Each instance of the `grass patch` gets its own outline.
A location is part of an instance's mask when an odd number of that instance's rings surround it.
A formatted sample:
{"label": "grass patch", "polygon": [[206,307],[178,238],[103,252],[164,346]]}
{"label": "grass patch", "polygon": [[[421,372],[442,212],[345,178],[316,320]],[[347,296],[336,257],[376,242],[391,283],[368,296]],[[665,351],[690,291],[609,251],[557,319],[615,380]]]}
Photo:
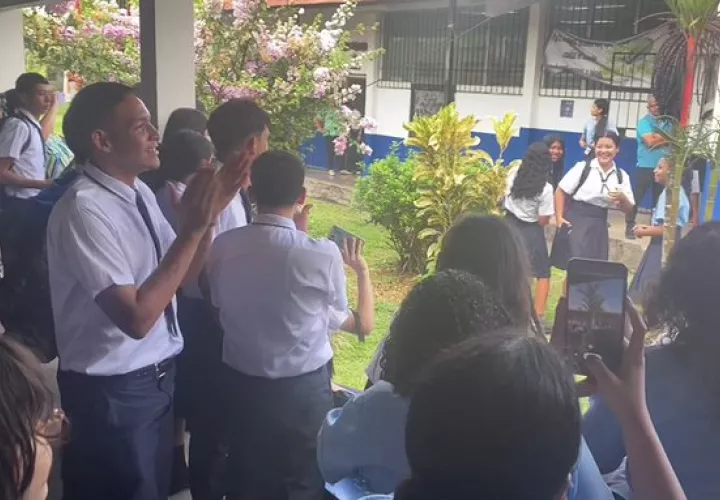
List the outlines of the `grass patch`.
{"label": "grass patch", "polygon": [[[366,218],[354,208],[331,203],[312,200],[314,207],[310,215],[309,231],[315,237],[327,237],[333,225],[339,226],[355,234],[365,241],[365,257],[368,262],[375,290],[376,308],[376,325],[372,335],[367,338],[365,343],[360,343],[353,335],[339,334],[333,340],[336,354],[335,359],[335,380],[338,384],[355,388],[363,388],[366,382],[365,369],[372,358],[379,343],[387,332],[395,312],[413,284],[417,280],[416,276],[397,273],[395,255],[388,242],[385,230],[378,226],[368,223]],[[557,301],[561,294],[565,273],[553,269],[551,290],[545,322],[551,325],[554,318]],[[356,287],[354,276],[348,275],[348,292],[352,304],[354,304]]]}

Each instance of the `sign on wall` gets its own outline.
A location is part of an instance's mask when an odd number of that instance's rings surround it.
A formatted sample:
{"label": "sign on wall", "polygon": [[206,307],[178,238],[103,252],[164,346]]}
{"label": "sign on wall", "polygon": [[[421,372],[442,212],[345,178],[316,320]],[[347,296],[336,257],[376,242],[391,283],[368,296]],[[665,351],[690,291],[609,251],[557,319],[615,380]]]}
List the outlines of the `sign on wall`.
{"label": "sign on wall", "polygon": [[423,87],[413,85],[411,91],[411,101],[410,120],[423,116],[428,116],[436,114],[446,105],[446,90],[440,87]]}
{"label": "sign on wall", "polygon": [[569,72],[590,80],[605,84],[614,88],[637,89],[650,89],[652,85],[653,58],[647,55],[655,53],[664,40],[668,28],[664,25],[631,38],[615,42],[603,42],[588,40],[557,30],[552,32],[545,49],[545,67],[552,72]]}

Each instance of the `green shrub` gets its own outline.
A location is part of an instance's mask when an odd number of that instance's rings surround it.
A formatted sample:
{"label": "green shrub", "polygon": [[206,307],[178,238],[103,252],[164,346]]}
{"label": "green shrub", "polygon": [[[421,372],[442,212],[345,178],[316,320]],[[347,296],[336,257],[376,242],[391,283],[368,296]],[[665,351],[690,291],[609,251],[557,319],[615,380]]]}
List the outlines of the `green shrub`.
{"label": "green shrub", "polygon": [[419,196],[418,185],[415,179],[416,159],[411,155],[405,162],[400,159],[395,148],[388,156],[375,162],[370,166],[369,175],[359,180],[356,185],[354,196],[354,203],[370,216],[370,221],[383,227],[388,231],[390,244],[398,256],[398,267],[402,272],[424,273],[428,243],[422,240],[418,236],[426,226],[426,220],[418,216],[418,210],[415,203]]}

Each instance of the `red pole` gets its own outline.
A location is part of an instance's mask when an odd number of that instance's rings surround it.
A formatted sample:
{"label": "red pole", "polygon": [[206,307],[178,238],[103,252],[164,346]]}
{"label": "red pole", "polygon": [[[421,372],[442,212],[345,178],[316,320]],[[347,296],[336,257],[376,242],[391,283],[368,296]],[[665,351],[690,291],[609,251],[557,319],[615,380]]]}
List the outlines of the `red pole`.
{"label": "red pole", "polygon": [[695,75],[696,51],[696,39],[693,35],[689,35],[687,39],[687,48],[685,74],[680,121],[681,127],[686,127],[689,125],[693,94]]}

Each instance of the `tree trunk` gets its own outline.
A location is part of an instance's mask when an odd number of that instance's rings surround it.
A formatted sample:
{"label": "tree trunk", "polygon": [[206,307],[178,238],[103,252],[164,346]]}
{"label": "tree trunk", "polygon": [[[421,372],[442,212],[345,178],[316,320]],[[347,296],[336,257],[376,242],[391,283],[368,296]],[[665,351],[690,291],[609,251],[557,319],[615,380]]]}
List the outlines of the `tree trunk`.
{"label": "tree trunk", "polygon": [[[663,241],[663,265],[665,264],[676,242],[677,226],[677,215],[679,207],[680,191],[682,187],[682,173],[685,167],[686,155],[676,154],[669,176],[669,181],[666,187],[666,202]],[[697,41],[694,36],[688,34],[685,71],[681,109],[680,126],[687,128],[689,124],[693,97],[695,74]]]}

